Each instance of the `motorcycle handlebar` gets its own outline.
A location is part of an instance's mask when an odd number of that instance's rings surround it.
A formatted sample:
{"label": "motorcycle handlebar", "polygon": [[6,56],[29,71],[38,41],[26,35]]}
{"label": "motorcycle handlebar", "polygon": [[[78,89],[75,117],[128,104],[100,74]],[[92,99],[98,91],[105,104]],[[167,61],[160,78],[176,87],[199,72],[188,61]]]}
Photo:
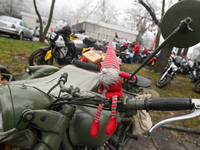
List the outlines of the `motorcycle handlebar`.
{"label": "motorcycle handlebar", "polygon": [[194,104],[192,102],[191,98],[177,98],[171,97],[173,98],[169,97],[171,98],[166,98],[150,99],[145,99],[144,102],[144,106],[147,112],[150,110],[159,110],[170,111],[183,110],[192,109],[194,108]]}

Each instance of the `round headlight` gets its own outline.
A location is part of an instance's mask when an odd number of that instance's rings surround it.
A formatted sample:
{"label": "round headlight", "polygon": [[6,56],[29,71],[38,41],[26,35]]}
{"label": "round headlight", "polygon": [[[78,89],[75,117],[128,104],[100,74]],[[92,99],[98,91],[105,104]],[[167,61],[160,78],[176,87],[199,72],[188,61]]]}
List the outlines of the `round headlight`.
{"label": "round headlight", "polygon": [[178,70],[178,67],[174,65],[172,68],[172,69],[174,72]]}
{"label": "round headlight", "polygon": [[31,73],[31,69],[28,65],[27,67],[26,65],[25,72],[30,73]]}

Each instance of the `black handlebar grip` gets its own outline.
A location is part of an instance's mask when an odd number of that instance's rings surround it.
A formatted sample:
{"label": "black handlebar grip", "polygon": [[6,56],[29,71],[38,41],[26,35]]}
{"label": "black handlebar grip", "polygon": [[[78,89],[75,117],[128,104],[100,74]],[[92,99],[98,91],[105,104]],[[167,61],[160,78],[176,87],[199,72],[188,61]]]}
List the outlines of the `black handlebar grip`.
{"label": "black handlebar grip", "polygon": [[68,75],[67,73],[63,73],[60,78],[61,80],[61,78],[65,78],[65,83],[67,81]]}
{"label": "black handlebar grip", "polygon": [[148,112],[150,110],[161,110],[170,111],[183,110],[192,109],[194,108],[194,104],[192,104],[191,98],[187,98],[169,97],[171,98],[166,98],[150,99],[145,99],[145,103],[144,103],[146,111]]}

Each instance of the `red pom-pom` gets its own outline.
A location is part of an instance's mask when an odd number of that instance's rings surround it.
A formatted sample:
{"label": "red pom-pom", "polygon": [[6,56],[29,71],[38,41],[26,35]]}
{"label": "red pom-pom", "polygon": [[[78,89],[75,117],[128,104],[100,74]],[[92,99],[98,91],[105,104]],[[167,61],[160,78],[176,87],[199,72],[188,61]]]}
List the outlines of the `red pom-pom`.
{"label": "red pom-pom", "polygon": [[98,64],[96,65],[101,66],[101,63],[99,62],[96,63]]}
{"label": "red pom-pom", "polygon": [[90,131],[90,133],[93,138],[96,138],[97,137],[100,126],[99,121],[96,122],[94,118]]}
{"label": "red pom-pom", "polygon": [[106,135],[109,136],[113,133],[114,133],[117,127],[117,123],[116,118],[111,118],[111,116],[107,124],[105,132]]}
{"label": "red pom-pom", "polygon": [[83,62],[87,62],[87,58],[83,58],[82,60]]}
{"label": "red pom-pom", "polygon": [[85,58],[80,57],[79,60],[85,62],[88,60]]}

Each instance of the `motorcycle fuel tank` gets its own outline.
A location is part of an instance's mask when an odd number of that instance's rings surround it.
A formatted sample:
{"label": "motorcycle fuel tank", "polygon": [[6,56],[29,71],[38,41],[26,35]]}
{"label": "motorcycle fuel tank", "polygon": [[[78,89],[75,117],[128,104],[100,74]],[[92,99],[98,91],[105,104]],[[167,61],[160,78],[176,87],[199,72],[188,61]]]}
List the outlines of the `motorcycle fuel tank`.
{"label": "motorcycle fuel tank", "polygon": [[[34,110],[39,109],[43,109],[46,107],[53,101],[52,98],[47,95],[36,88],[28,86],[21,84],[8,84],[6,85],[1,85],[0,88],[0,110],[1,114],[0,116],[1,120],[0,122],[2,127],[1,131],[7,131],[13,129],[17,124],[20,120],[22,114],[24,110],[30,109]],[[21,121],[18,126],[17,129],[20,131],[24,130],[27,126],[26,122]]]}
{"label": "motorcycle fuel tank", "polygon": [[90,134],[90,129],[97,110],[96,108],[87,107],[81,106],[77,106],[76,111],[70,123],[69,128],[69,134],[71,141],[73,145],[78,145],[85,146],[91,148],[100,146],[106,142],[110,137],[105,135],[105,129],[108,121],[110,117],[110,111],[103,110],[101,114],[100,121],[100,127],[99,132],[97,136],[97,138],[92,138]]}

